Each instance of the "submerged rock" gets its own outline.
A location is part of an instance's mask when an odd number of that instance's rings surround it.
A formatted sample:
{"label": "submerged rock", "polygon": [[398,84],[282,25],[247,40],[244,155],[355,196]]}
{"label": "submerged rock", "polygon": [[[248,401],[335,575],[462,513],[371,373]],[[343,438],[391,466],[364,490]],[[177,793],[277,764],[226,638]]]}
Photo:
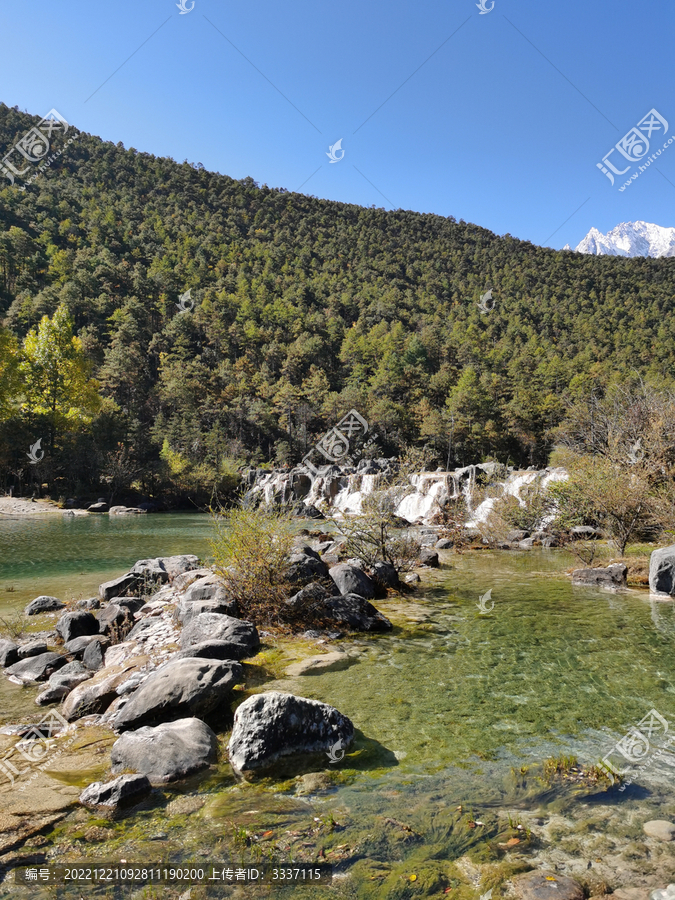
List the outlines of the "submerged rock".
{"label": "submerged rock", "polygon": [[643,831],[649,836],[664,842],[670,842],[675,840],[675,824],[666,820],[652,820],[643,824]]}
{"label": "submerged rock", "polygon": [[327,753],[339,743],[344,750],[353,742],[354,727],[351,721],[336,709],[326,704],[285,693],[272,691],[252,696],[237,708],[228,749],[230,761],[235,771],[245,772],[265,769],[281,758],[302,754]]}
{"label": "submerged rock", "polygon": [[574,570],[572,574],[572,583],[578,585],[594,585],[614,589],[625,587],[626,583],[627,569],[625,565],[616,563],[604,568],[586,568]]}
{"label": "submerged rock", "polygon": [[186,718],[153,727],[143,727],[135,731],[126,733],[119,738],[113,746],[111,752],[112,772],[116,773],[129,769],[145,775],[152,784],[163,784],[186,776],[215,762],[217,758],[217,736],[204,722],[196,718]]}
{"label": "submerged rock", "polygon": [[675,544],[667,547],[658,549],[651,553],[649,569],[649,585],[651,593],[671,596],[675,596]]}
{"label": "submerged rock", "polygon": [[243,680],[243,670],[238,662],[209,659],[182,658],[173,659],[151,674],[147,679],[132,695],[130,699],[117,715],[113,727],[121,731],[147,724],[156,724],[167,720],[197,716],[205,716],[219,709],[224,709],[231,698],[232,688]]}
{"label": "submerged rock", "polygon": [[523,900],[583,900],[584,892],[580,884],[571,878],[548,871],[533,871],[512,877],[513,888],[517,896]]}
{"label": "submerged rock", "polygon": [[339,671],[348,668],[353,661],[347,654],[341,651],[335,651],[324,654],[308,658],[292,664],[286,669],[286,674],[290,676],[302,676],[317,675],[332,671]]}
{"label": "submerged rock", "polygon": [[146,775],[139,774],[121,776],[107,783],[97,782],[90,784],[79,797],[79,801],[82,805],[93,808],[101,806],[116,808],[130,801],[135,801],[146,795],[151,791],[152,787]]}
{"label": "submerged rock", "polygon": [[333,597],[324,600],[317,610],[317,618],[327,621],[353,631],[380,632],[388,631],[393,628],[392,623],[368,601],[358,594],[350,593],[345,596]]}
{"label": "submerged rock", "polygon": [[342,595],[346,595],[352,593],[356,594],[367,599],[372,599],[375,595],[375,586],[372,580],[362,571],[358,568],[347,564],[339,564],[330,569],[329,575]]}
{"label": "submerged rock", "polygon": [[65,603],[57,598],[45,595],[41,595],[29,603],[25,609],[25,615],[30,616],[40,614],[46,612],[56,611],[65,608]]}

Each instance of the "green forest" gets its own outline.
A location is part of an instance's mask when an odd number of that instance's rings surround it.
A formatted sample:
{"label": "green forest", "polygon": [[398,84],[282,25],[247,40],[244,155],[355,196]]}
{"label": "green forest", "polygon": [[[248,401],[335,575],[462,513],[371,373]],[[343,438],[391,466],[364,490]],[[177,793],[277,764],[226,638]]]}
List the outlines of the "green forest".
{"label": "green forest", "polygon": [[[2,176],[0,188],[0,488],[25,492],[44,482],[53,497],[124,494],[132,485],[145,495],[190,498],[230,484],[243,465],[296,465],[318,437],[354,407],[366,418],[385,456],[425,445],[453,466],[493,459],[518,465],[546,465],[557,427],[571,405],[638,375],[657,387],[672,387],[675,356],[675,259],[594,257],[542,248],[450,217],[332,202],[206,171],[200,163],[178,163],[71,129],[72,142],[54,164],[24,189]],[[0,104],[0,149],[3,157],[39,119]],[[42,459],[30,466],[27,452],[40,440]],[[482,313],[478,301],[490,289],[494,307]]]}

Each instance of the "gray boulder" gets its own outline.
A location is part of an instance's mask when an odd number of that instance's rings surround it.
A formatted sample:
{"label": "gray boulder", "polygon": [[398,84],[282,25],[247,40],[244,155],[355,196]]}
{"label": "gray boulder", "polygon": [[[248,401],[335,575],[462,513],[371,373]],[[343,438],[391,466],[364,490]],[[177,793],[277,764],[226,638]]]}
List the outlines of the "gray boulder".
{"label": "gray boulder", "polygon": [[243,670],[238,662],[211,659],[190,658],[173,659],[152,673],[134,693],[115,718],[114,727],[122,731],[148,724],[157,724],[163,721],[194,716],[205,716],[225,706],[231,699],[233,687],[243,680]]}
{"label": "gray boulder", "polygon": [[572,583],[576,585],[590,585],[613,589],[625,587],[626,583],[627,567],[622,564],[613,564],[605,568],[587,568],[574,570],[572,574]]}
{"label": "gray boulder", "polygon": [[351,721],[334,708],[326,704],[285,693],[273,691],[255,695],[249,698],[237,708],[228,749],[231,765],[238,773],[265,769],[281,758],[303,754],[326,753],[337,744],[344,750],[351,745],[354,735],[354,727]]}
{"label": "gray boulder", "polygon": [[667,547],[658,549],[651,553],[649,571],[649,585],[651,593],[671,596],[675,596],[675,544]]}
{"label": "gray boulder", "polygon": [[316,608],[323,600],[327,599],[330,595],[329,591],[318,582],[312,582],[303,588],[285,602],[285,612],[288,614],[300,614],[311,613],[312,609]]}
{"label": "gray boulder", "polygon": [[131,615],[143,608],[146,602],[143,598],[138,597],[118,596],[115,600],[116,605],[127,610],[130,615]]}
{"label": "gray boulder", "polygon": [[166,583],[169,579],[169,575],[164,566],[161,558],[154,558],[152,559],[146,559],[137,561],[131,569],[129,574],[137,575],[144,583],[155,582]]}
{"label": "gray boulder", "polygon": [[162,557],[158,559],[168,574],[171,581],[188,572],[193,571],[199,568],[200,562],[198,555],[178,555],[167,557]]}
{"label": "gray boulder", "polygon": [[329,575],[337,587],[340,594],[345,595],[351,593],[357,594],[367,599],[372,599],[375,595],[375,586],[373,582],[364,572],[357,568],[346,564],[339,564],[330,569]]}
{"label": "gray boulder", "polygon": [[396,589],[399,585],[399,577],[396,568],[391,564],[384,562],[377,562],[373,564],[370,572],[373,581],[381,587]]}
{"label": "gray boulder", "polygon": [[55,671],[66,665],[67,661],[65,657],[53,652],[49,652],[22,660],[9,667],[5,670],[8,674],[16,677],[26,682],[46,681]]}
{"label": "gray boulder", "polygon": [[52,686],[48,685],[47,688],[38,694],[35,699],[35,703],[40,706],[45,706],[60,701],[67,696],[70,691],[70,689],[64,685]]}
{"label": "gray boulder", "polygon": [[139,800],[150,792],[152,787],[147,777],[141,774],[121,776],[107,783],[97,782],[90,784],[79,797],[79,801],[82,805],[92,808],[101,806],[113,808],[117,808],[130,802]]}
{"label": "gray boulder", "polygon": [[231,599],[223,592],[221,599],[205,600],[198,600],[191,603],[181,601],[176,610],[176,617],[181,624],[186,625],[197,616],[203,613],[209,613],[221,615],[225,615],[236,618],[238,607],[236,600]]}
{"label": "gray boulder", "polygon": [[233,659],[240,659],[247,656],[255,655],[260,645],[260,641],[257,629],[252,623],[225,615],[210,613],[201,613],[193,618],[183,630],[181,637],[181,649],[188,649],[205,641],[215,640],[228,642],[232,645]]}
{"label": "gray boulder", "polygon": [[10,640],[0,639],[0,666],[5,667],[10,666],[19,661],[18,646]]}
{"label": "gray boulder", "polygon": [[511,543],[518,543],[523,540],[529,537],[529,531],[516,529],[509,532],[506,536],[505,541]]}
{"label": "gray boulder", "polygon": [[76,608],[82,610],[89,610],[98,609],[100,606],[100,599],[97,597],[93,597],[91,598],[86,598],[79,600],[76,604]]}
{"label": "gray boulder", "polygon": [[82,660],[85,667],[90,670],[89,675],[91,675],[91,672],[100,670],[104,666],[105,648],[101,641],[92,641],[86,648],[83,655]]}
{"label": "gray boulder", "polygon": [[104,713],[113,701],[117,699],[117,688],[130,678],[127,670],[116,667],[111,671],[104,669],[72,690],[65,699],[62,710],[62,715],[69,721],[88,715]]}
{"label": "gray boulder", "polygon": [[444,538],[438,540],[434,545],[434,549],[439,550],[448,550],[454,548],[454,542],[450,539]]}
{"label": "gray boulder", "polygon": [[428,547],[422,547],[419,554],[419,561],[421,565],[434,568],[439,567],[439,557],[436,551]]}
{"label": "gray boulder", "polygon": [[216,660],[234,660],[233,651],[237,650],[229,641],[208,640],[192,646],[188,649],[179,651],[173,658],[178,659],[194,658]]}
{"label": "gray boulder", "polygon": [[573,526],[570,530],[570,534],[574,540],[587,540],[598,539],[602,536],[600,531],[590,526]]}
{"label": "gray boulder", "polygon": [[99,624],[93,613],[86,611],[74,611],[63,614],[56,624],[56,631],[66,644],[75,638],[85,635],[92,635],[99,632]]}
{"label": "gray boulder", "polygon": [[302,553],[295,553],[289,559],[290,565],[287,574],[287,579],[290,584],[303,584],[312,581],[317,578],[325,577],[329,572],[328,567],[324,561],[319,558],[317,554],[312,551],[313,555]]}
{"label": "gray boulder", "polygon": [[45,595],[41,595],[29,603],[25,609],[25,614],[28,616],[64,609],[66,604],[57,598]]}
{"label": "gray boulder", "polygon": [[60,700],[67,696],[76,687],[91,678],[91,672],[86,671],[80,662],[75,661],[66,665],[49,677],[48,687],[37,696],[35,702],[39,705],[46,705]]}
{"label": "gray boulder", "polygon": [[93,635],[86,635],[72,640],[64,645],[65,651],[80,660],[88,646],[93,642],[99,642],[105,647],[109,646],[110,642],[109,638],[99,634]]}
{"label": "gray boulder", "polygon": [[48,646],[46,642],[41,640],[36,640],[19,646],[18,651],[19,660],[26,659],[44,654],[48,652]]}
{"label": "gray boulder", "polygon": [[142,582],[138,575],[127,573],[119,577],[108,582],[104,583],[99,586],[99,598],[104,601],[108,601],[121,595],[125,595],[129,592],[133,592]]}
{"label": "gray boulder", "polygon": [[119,635],[128,630],[133,624],[133,617],[128,608],[115,603],[111,603],[104,609],[99,612],[97,616],[97,629],[101,634],[110,636]]}
{"label": "gray boulder", "polygon": [[369,602],[358,594],[351,593],[344,596],[331,597],[323,601],[316,611],[316,618],[353,631],[378,632],[388,631],[392,629],[392,623]]}
{"label": "gray boulder", "polygon": [[108,503],[99,501],[91,504],[87,507],[87,511],[91,513],[106,513],[109,511],[109,507]]}
{"label": "gray boulder", "polygon": [[119,738],[113,746],[111,752],[112,772],[116,773],[129,769],[145,775],[152,784],[164,784],[186,776],[207,766],[217,760],[217,736],[205,723],[196,718],[187,718],[153,727],[143,727],[135,731],[126,733]]}

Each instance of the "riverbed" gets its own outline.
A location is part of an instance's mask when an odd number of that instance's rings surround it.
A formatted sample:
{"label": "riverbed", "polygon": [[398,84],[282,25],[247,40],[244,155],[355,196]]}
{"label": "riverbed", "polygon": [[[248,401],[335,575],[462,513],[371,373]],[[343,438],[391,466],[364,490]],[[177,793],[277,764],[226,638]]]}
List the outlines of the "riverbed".
{"label": "riverbed", "polygon": [[[332,889],[297,887],[295,897],[479,897],[492,877],[496,886],[501,878],[532,865],[575,877],[588,886],[660,888],[675,879],[674,844],[656,844],[641,831],[648,819],[675,819],[675,769],[646,757],[626,789],[567,776],[547,777],[541,767],[545,759],[576,756],[581,764],[592,767],[653,708],[666,723],[675,721],[674,604],[653,601],[641,590],[612,593],[572,586],[566,572],[573,560],[563,551],[441,553],[441,569],[420,571],[423,582],[414,594],[376,602],[396,626],[393,633],[337,640],[350,655],[351,665],[342,671],[292,678],[283,673],[291,660],[328,649],[315,641],[265,637],[262,653],[248,664],[245,695],[275,688],[330,703],[351,718],[357,729],[356,743],[340,762],[315,761],[300,774],[289,770],[255,783],[236,783],[225,760],[211,775],[159,792],[143,811],[111,824],[81,809],[56,828],[43,851],[62,861],[117,859],[132,861],[225,863],[266,858],[334,862],[337,875]],[[208,555],[209,520],[207,516],[169,514],[121,520],[98,518],[1,523],[4,548],[0,580],[4,605],[19,607],[40,592],[68,598],[91,595],[100,581],[119,574],[138,558],[182,552]],[[129,887],[114,896],[179,896],[189,885],[142,894]],[[224,896],[221,886],[193,889],[192,898]],[[490,589],[495,608],[483,614],[477,601]],[[29,896],[25,890],[3,884],[0,896]],[[3,682],[1,700],[19,690]],[[36,886],[30,896],[54,896]]]}

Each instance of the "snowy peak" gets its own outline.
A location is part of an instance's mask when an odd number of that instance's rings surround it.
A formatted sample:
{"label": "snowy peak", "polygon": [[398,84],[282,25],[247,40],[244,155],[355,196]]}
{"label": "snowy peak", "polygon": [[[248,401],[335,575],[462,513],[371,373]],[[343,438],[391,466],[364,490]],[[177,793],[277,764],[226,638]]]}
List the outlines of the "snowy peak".
{"label": "snowy peak", "polygon": [[595,255],[608,255],[628,257],[675,257],[675,228],[667,228],[641,221],[630,223],[621,223],[605,235],[593,227],[576,248],[576,252]]}

